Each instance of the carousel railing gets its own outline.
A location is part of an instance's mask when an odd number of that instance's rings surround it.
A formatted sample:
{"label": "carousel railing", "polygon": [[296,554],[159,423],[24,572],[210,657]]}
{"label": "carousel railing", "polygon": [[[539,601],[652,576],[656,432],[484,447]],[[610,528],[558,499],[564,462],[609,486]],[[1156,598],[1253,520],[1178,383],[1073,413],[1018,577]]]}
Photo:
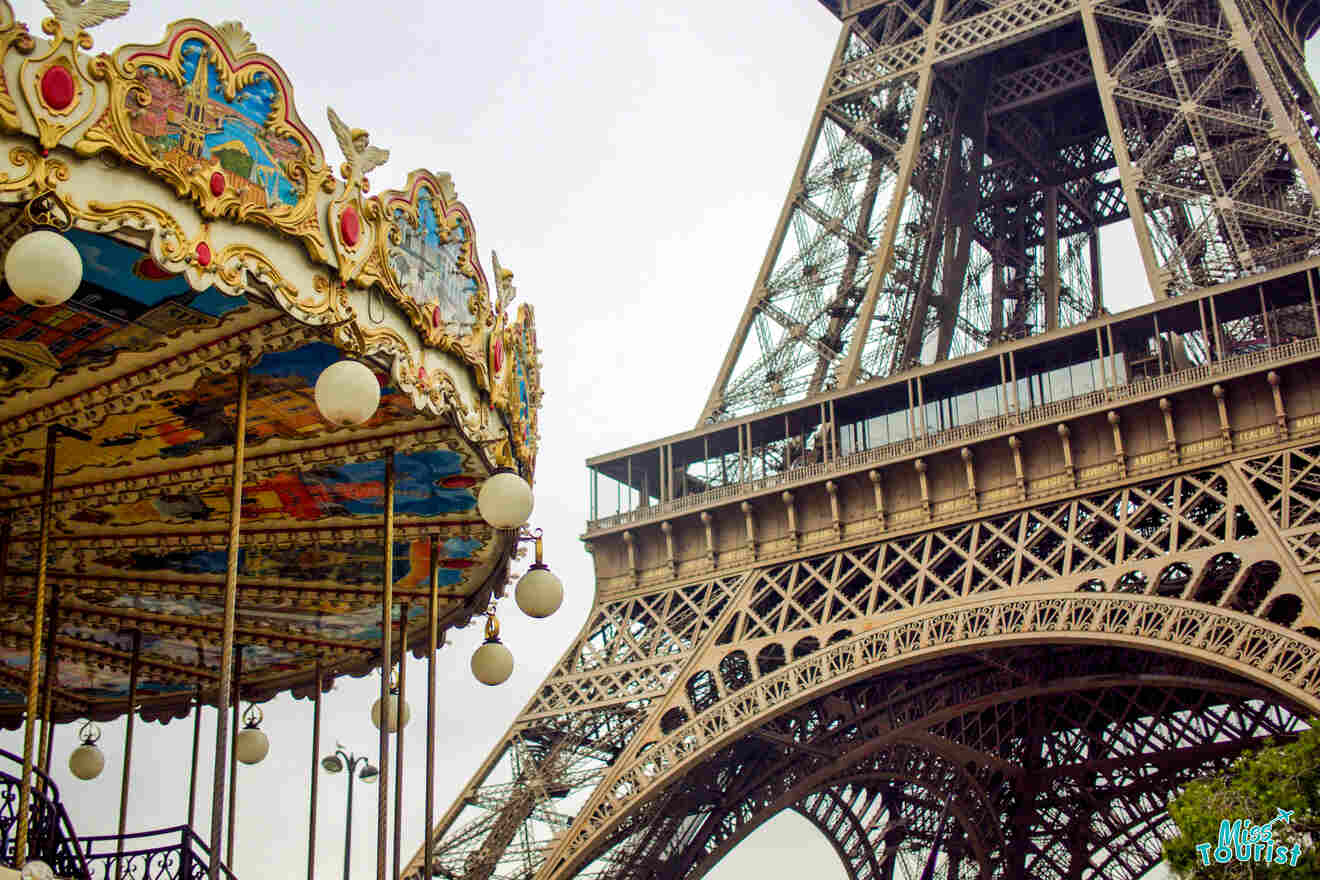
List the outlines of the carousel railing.
{"label": "carousel railing", "polygon": [[[81,838],[88,880],[206,880],[211,860],[209,849],[191,827],[182,825],[163,829],[124,835],[105,835]],[[220,877],[234,880],[233,873],[222,863],[219,867]],[[118,852],[121,839],[124,845],[122,853]]]}
{"label": "carousel railing", "polygon": [[[25,860],[38,859],[50,865],[57,877],[87,880],[88,874],[78,840],[60,797],[58,785],[34,767],[29,816],[28,847]],[[13,866],[15,854],[23,758],[0,748],[0,862]]]}

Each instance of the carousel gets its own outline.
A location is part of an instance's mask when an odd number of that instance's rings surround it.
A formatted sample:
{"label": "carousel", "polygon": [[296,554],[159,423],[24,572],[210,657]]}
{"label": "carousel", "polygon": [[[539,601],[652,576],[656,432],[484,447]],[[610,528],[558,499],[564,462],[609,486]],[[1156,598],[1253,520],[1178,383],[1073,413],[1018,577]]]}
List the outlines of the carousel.
{"label": "carousel", "polygon": [[[381,693],[372,714],[379,730],[378,878],[387,877],[387,795],[403,796],[396,732],[409,718],[405,654],[427,660],[425,694],[428,754],[434,750],[435,654],[448,629],[484,615],[487,640],[471,659],[474,676],[495,686],[510,675],[513,655],[499,640],[494,605],[512,582],[511,564],[535,545],[536,557],[513,591],[523,612],[542,618],[559,607],[563,587],[541,560],[539,533],[529,529],[541,390],[534,315],[492,253],[490,276],[481,264],[474,223],[448,174],[414,171],[398,189],[370,192],[367,177],[389,154],[328,110],[342,162],[334,162],[301,119],[288,78],[237,23],[176,22],[158,42],[93,53],[92,27],[129,11],[125,0],[45,0],[53,15],[31,29],[0,0],[0,723],[23,731],[23,754],[0,753],[0,862],[28,878],[227,877],[225,806],[232,845],[234,762],[260,762],[268,749],[258,704],[286,691],[311,701],[310,761],[319,760],[321,696],[338,676],[378,675]],[[124,825],[134,720],[194,719],[191,797],[211,797],[211,826],[184,832],[165,871],[128,863],[135,846]],[[83,780],[109,771],[123,775],[118,839],[88,847],[73,827],[48,769],[58,760]],[[198,721],[204,706],[220,708],[213,790],[197,792]],[[106,767],[97,723],[127,715],[124,767]]]}

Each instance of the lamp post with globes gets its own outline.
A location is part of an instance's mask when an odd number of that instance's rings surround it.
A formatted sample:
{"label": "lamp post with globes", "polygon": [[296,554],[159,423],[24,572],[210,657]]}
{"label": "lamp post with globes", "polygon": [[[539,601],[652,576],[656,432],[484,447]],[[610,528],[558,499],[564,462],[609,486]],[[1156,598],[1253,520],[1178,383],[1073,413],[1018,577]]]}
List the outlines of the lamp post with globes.
{"label": "lamp post with globes", "polygon": [[367,757],[354,755],[345,751],[343,745],[337,744],[336,752],[322,759],[321,765],[329,773],[336,774],[346,769],[348,774],[344,863],[344,880],[349,880],[350,872],[353,785],[355,776],[367,784],[374,783],[379,773],[377,768],[369,763]]}

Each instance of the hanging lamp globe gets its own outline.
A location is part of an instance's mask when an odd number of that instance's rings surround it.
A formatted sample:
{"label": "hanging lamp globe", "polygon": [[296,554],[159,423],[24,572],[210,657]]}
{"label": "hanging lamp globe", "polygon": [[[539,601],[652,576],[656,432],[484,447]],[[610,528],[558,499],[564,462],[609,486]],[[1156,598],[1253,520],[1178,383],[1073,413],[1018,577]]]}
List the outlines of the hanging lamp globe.
{"label": "hanging lamp globe", "polygon": [[493,613],[487,617],[485,629],[486,640],[474,653],[471,660],[471,669],[475,678],[482,683],[491,686],[496,686],[505,682],[511,675],[513,668],[513,657],[511,652],[498,638],[499,624]]}
{"label": "hanging lamp globe", "polygon": [[258,728],[246,728],[237,735],[236,752],[237,760],[245,764],[252,765],[260,763],[267,755],[269,751],[269,741],[267,735]]}
{"label": "hanging lamp globe", "polygon": [[27,861],[23,866],[20,873],[22,880],[55,880],[55,876],[53,870],[46,862],[36,859],[32,859]]}
{"label": "hanging lamp globe", "polygon": [[515,592],[515,600],[519,608],[530,617],[539,619],[548,617],[555,613],[562,604],[564,593],[562,581],[543,563],[538,562],[533,564],[518,582]]}
{"label": "hanging lamp globe", "polygon": [[406,700],[400,700],[396,689],[391,689],[389,695],[383,699],[378,698],[372,706],[371,715],[373,725],[379,730],[383,723],[387,733],[395,733],[410,721],[410,707]]}
{"label": "hanging lamp globe", "polygon": [[344,359],[328,366],[319,376],[314,391],[315,402],[322,417],[333,424],[346,427],[366,423],[376,412],[380,403],[380,386],[375,374],[367,365],[358,360]]}
{"label": "hanging lamp globe", "polygon": [[81,780],[91,780],[97,778],[105,767],[105,756],[95,743],[83,743],[73,750],[69,759],[69,768],[73,776]]}
{"label": "hanging lamp globe", "polygon": [[80,780],[94,780],[103,771],[105,764],[105,756],[96,744],[100,735],[99,727],[89,720],[81,726],[79,733],[82,743],[72,751],[68,762],[71,773]]}
{"label": "hanging lamp globe", "polygon": [[527,482],[510,468],[503,467],[496,469],[484,483],[478,495],[477,504],[480,515],[492,527],[500,529],[515,529],[527,522],[532,512],[534,500],[531,489]]}
{"label": "hanging lamp globe", "polygon": [[10,247],[5,257],[4,274],[10,288],[16,297],[28,305],[41,308],[59,305],[71,298],[81,284],[83,276],[83,264],[77,249],[67,237],[52,230],[41,229],[23,235]]}
{"label": "hanging lamp globe", "polygon": [[261,711],[255,706],[250,706],[244,717],[245,725],[244,729],[237,734],[235,748],[235,756],[239,762],[250,765],[258,764],[266,757],[269,751],[269,740],[266,734],[258,728],[263,718]]}

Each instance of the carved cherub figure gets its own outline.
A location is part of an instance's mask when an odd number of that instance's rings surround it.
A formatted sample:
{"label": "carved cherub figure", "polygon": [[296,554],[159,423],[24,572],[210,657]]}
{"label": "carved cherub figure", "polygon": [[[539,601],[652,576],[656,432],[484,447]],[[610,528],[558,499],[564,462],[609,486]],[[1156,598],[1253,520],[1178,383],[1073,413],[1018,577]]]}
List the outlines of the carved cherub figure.
{"label": "carved cherub figure", "polygon": [[389,151],[370,144],[368,132],[361,129],[350,129],[331,108],[327,108],[329,122],[346,160],[340,169],[349,189],[360,184],[365,193],[364,176],[372,170],[384,164],[389,159]]}

